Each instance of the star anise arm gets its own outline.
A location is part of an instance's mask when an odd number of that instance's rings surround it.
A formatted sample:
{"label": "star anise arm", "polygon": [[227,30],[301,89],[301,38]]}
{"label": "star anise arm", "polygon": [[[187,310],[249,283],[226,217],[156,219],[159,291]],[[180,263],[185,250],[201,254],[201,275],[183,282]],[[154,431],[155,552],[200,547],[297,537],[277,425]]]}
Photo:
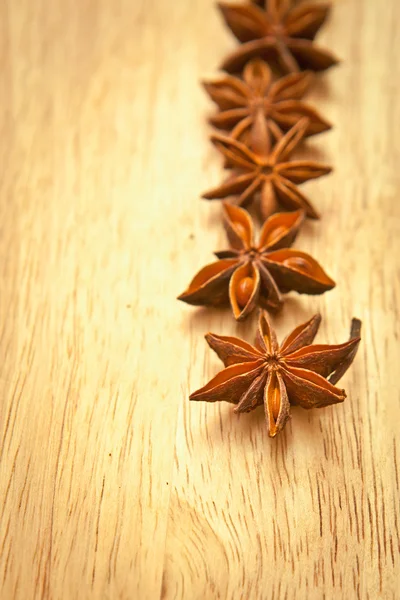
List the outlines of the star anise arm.
{"label": "star anise arm", "polygon": [[271,85],[269,92],[269,97],[275,102],[290,100],[300,100],[310,88],[314,80],[314,75],[310,72],[305,71],[300,73],[292,73],[280,78]]}
{"label": "star anise arm", "polygon": [[219,2],[218,6],[226,23],[237,39],[241,42],[245,42],[263,37],[266,32],[266,28],[267,18],[265,12],[253,4],[246,4],[240,5],[223,2]]}
{"label": "star anise arm", "polygon": [[263,355],[259,350],[245,341],[235,337],[216,335],[218,334],[208,333],[205,337],[206,340],[211,349],[215,352],[222,361],[225,367],[229,366],[233,364],[248,362],[253,362],[261,359]]}
{"label": "star anise arm", "polygon": [[204,386],[190,395],[190,400],[211,402],[222,401],[233,403],[239,403],[241,397],[246,391],[254,380],[261,372],[263,368],[263,361],[255,361],[231,365],[219,373]]}
{"label": "star anise arm", "polygon": [[228,259],[215,262],[208,265],[201,269],[193,279],[186,290],[177,299],[192,305],[198,305],[217,306],[227,304],[229,299],[229,281],[238,264],[238,259]]}
{"label": "star anise arm", "polygon": [[236,126],[249,116],[249,108],[235,108],[233,109],[225,110],[218,113],[214,115],[209,118],[209,123],[218,129],[229,130]]}
{"label": "star anise arm", "polygon": [[345,391],[334,386],[328,381],[320,375],[309,370],[291,367],[287,367],[280,370],[283,380],[284,380],[290,403],[299,405],[304,409],[320,408],[344,401],[346,397]]}
{"label": "star anise arm", "polygon": [[257,304],[260,291],[260,276],[259,272],[251,262],[239,266],[232,275],[229,285],[229,298],[234,317],[238,321],[242,321],[253,311]]}
{"label": "star anise arm", "polygon": [[291,51],[287,40],[276,39],[275,43],[277,60],[276,60],[278,69],[284,72],[290,73],[291,72],[299,72],[301,68],[293,53]]}
{"label": "star anise arm", "polygon": [[328,174],[332,172],[332,167],[314,161],[304,160],[298,160],[296,161],[290,161],[279,164],[276,168],[277,173],[281,176],[295,184],[299,184],[312,179],[315,179]]}
{"label": "star anise arm", "polygon": [[285,356],[296,351],[304,346],[310,345],[314,339],[318,331],[321,321],[321,315],[318,313],[312,317],[312,318],[298,326],[285,338],[280,347],[280,354]]}
{"label": "star anise arm", "polygon": [[224,201],[223,205],[224,219],[224,224],[228,239],[232,247],[238,250],[243,250],[249,248],[253,242],[253,222],[248,213],[243,209]]}
{"label": "star anise arm", "polygon": [[329,14],[330,8],[330,3],[303,2],[292,9],[289,13],[285,21],[287,33],[291,36],[312,40],[326,20]]}
{"label": "star anise arm", "polygon": [[[253,115],[249,115],[243,119],[235,125],[230,134],[231,138],[237,139],[239,141],[243,143],[247,146],[250,146],[250,135],[253,124],[254,119]],[[267,120],[268,124],[271,121]]]}
{"label": "star anise arm", "polygon": [[[307,217],[314,219],[319,219],[319,214],[303,193],[302,194],[295,184],[294,184],[289,180],[281,176],[277,175],[273,181],[274,190],[279,201],[283,206],[289,210],[301,209],[305,211]],[[263,202],[265,198],[262,197],[261,201]],[[262,208],[263,211],[263,204]]]}
{"label": "star anise arm", "polygon": [[251,186],[254,181],[254,177],[252,173],[246,173],[244,174],[231,176],[224,182],[217,187],[207,191],[202,194],[203,198],[208,200],[221,199],[232,195],[241,194],[247,190]]}
{"label": "star anise arm", "polygon": [[255,155],[259,157],[268,157],[271,151],[271,138],[268,124],[269,120],[265,118],[264,112],[262,108],[259,108],[253,118],[251,127],[249,133],[249,144]]}
{"label": "star anise arm", "polygon": [[[261,191],[260,204],[260,212],[263,220],[265,220],[275,213],[280,209],[275,179],[268,179],[263,182]],[[296,203],[294,206],[293,202],[288,209],[299,209],[301,203]],[[281,203],[287,208],[288,204]]]}
{"label": "star anise arm", "polygon": [[304,220],[305,214],[301,209],[290,213],[279,213],[272,216],[267,219],[262,227],[259,238],[259,252],[276,250],[282,248],[287,248],[292,244],[296,237],[300,227]]}
{"label": "star anise arm", "polygon": [[249,98],[249,91],[247,86],[243,81],[236,77],[227,75],[224,77],[215,81],[204,81],[202,85],[214,103],[217,104],[218,108],[223,111],[235,108],[243,108],[247,106]]}
{"label": "star anise arm", "polygon": [[256,341],[255,347],[265,354],[273,354],[277,353],[279,347],[277,341],[276,335],[265,312],[261,311],[260,313],[257,332]]}
{"label": "star anise arm", "polygon": [[261,4],[264,4],[265,9],[266,13],[273,17],[274,22],[283,22],[285,17],[289,11],[292,5],[293,0],[262,0]]}
{"label": "star anise arm", "polygon": [[236,73],[241,71],[249,60],[257,57],[261,58],[267,62],[271,62],[276,63],[278,57],[275,38],[271,36],[267,36],[260,39],[254,39],[243,44],[235,49],[221,64],[220,68],[230,73]]}
{"label": "star anise arm", "polygon": [[270,115],[278,124],[281,129],[287,131],[297,123],[300,119],[305,117],[309,119],[309,123],[304,136],[314,135],[331,129],[332,125],[325,119],[321,116],[317,110],[303,102],[298,100],[286,100],[277,103],[271,108]]}
{"label": "star anise arm", "polygon": [[305,135],[309,125],[309,120],[306,118],[302,118],[278,141],[273,150],[272,155],[274,162],[281,163],[286,160],[289,156],[297,147],[301,142]]}
{"label": "star anise arm", "polygon": [[246,145],[231,137],[223,134],[215,133],[209,138],[215,146],[232,165],[240,169],[253,169],[257,164],[257,159],[255,155]]}
{"label": "star anise arm", "polygon": [[238,198],[238,203],[242,206],[247,206],[253,199],[255,195],[263,185],[263,180],[261,176],[255,176],[250,186],[245,190],[242,193]]}
{"label": "star anise arm", "polygon": [[260,375],[254,380],[246,392],[241,397],[240,401],[234,409],[234,412],[237,413],[249,412],[262,405],[264,400],[264,392],[267,376],[263,370]]}
{"label": "star anise arm", "polygon": [[268,64],[258,58],[255,58],[247,63],[243,70],[243,78],[252,94],[260,98],[266,95],[271,85],[272,77],[272,72]]}
{"label": "star anise arm", "polygon": [[355,338],[345,343],[336,345],[322,345],[322,344],[306,346],[292,353],[288,354],[285,358],[285,362],[289,367],[293,367],[307,369],[326,377],[346,363],[350,357],[354,358],[358,346],[360,342],[360,338]]}
{"label": "star anise arm", "polygon": [[261,307],[270,311],[276,312],[280,310],[283,304],[282,296],[274,279],[271,275],[268,270],[263,264],[261,260],[257,261],[257,266],[260,276],[260,291],[258,301],[258,303]]}
{"label": "star anise arm", "polygon": [[[243,143],[249,147],[252,147],[256,125],[255,122],[261,112],[261,116],[265,123],[266,131],[268,138],[268,151],[263,150],[262,154],[267,155],[270,153],[270,148],[272,140],[278,140],[282,138],[284,134],[283,131],[278,124],[270,115],[273,109],[260,107],[254,116],[254,112],[237,123],[230,133],[231,137]],[[228,167],[230,163],[226,163]]]}
{"label": "star anise arm", "polygon": [[298,62],[302,69],[309,69],[313,71],[323,71],[337,64],[339,61],[335,55],[329,51],[321,48],[311,41],[304,39],[289,38],[287,42],[288,47]]}
{"label": "star anise arm", "polygon": [[290,405],[284,383],[279,373],[273,371],[267,374],[263,372],[255,379],[249,388],[241,398],[239,404],[235,407],[234,412],[237,413],[250,412],[262,404],[264,404],[265,414],[270,437],[275,437],[284,427],[287,421],[290,417]]}
{"label": "star anise arm", "polygon": [[264,406],[269,436],[274,437],[282,430],[290,416],[290,405],[286,388],[283,379],[278,371],[271,371],[268,376],[267,386],[265,386],[264,397]]}
{"label": "star anise arm", "polygon": [[271,118],[267,118],[267,123],[269,132],[273,139],[278,140],[282,138],[284,134],[284,133],[275,120]]}
{"label": "star anise arm", "polygon": [[295,289],[298,293],[317,294],[321,294],[335,287],[335,283],[325,272],[316,260],[306,253],[292,249],[282,249],[267,254],[262,259],[274,278],[281,292],[287,292]]}
{"label": "star anise arm", "polygon": [[[342,362],[329,377],[328,380],[334,385],[341,379],[351,365],[354,359],[358,349],[358,344],[354,346],[353,351],[348,355],[347,359]],[[352,321],[350,334],[350,338],[349,342],[355,339],[360,338],[361,330],[361,322],[358,318],[353,318]]]}

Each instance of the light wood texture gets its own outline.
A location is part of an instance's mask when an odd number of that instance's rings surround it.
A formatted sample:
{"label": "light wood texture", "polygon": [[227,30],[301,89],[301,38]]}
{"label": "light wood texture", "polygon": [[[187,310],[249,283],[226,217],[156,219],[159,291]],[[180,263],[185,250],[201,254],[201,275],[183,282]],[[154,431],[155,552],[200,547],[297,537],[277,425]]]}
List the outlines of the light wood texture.
{"label": "light wood texture", "polygon": [[197,269],[212,259],[212,251],[225,246],[218,203],[199,201],[200,193],[221,180],[221,161],[207,140],[206,118],[212,109],[198,82],[202,76],[214,74],[221,58],[236,44],[220,20],[212,0],[34,0],[4,0],[0,5],[1,156],[0,199],[1,322],[0,469],[0,596],[2,600],[59,599],[351,599],[399,598],[400,533],[399,498],[399,391],[395,379],[399,366],[399,287],[400,183],[399,174],[400,70],[399,3],[395,0],[337,0],[332,17],[318,40],[341,55],[344,64],[321,77],[310,99],[336,125],[334,130],[309,142],[314,152],[335,165],[335,174],[305,187],[324,217],[319,223],[307,222],[296,246],[314,254],[338,282],[337,288],[321,297],[290,296],[283,312],[274,321],[280,335],[320,310],[324,319],[318,339],[331,343],[346,341],[352,315],[363,319],[363,342],[354,366],[342,381],[349,397],[343,405],[311,413],[294,408],[292,421],[277,440],[268,439],[262,410],[237,418],[229,405],[190,404],[187,395],[214,375],[221,365],[203,341],[205,331],[242,335],[252,342],[256,322],[235,326],[229,312],[197,310],[175,301]]}

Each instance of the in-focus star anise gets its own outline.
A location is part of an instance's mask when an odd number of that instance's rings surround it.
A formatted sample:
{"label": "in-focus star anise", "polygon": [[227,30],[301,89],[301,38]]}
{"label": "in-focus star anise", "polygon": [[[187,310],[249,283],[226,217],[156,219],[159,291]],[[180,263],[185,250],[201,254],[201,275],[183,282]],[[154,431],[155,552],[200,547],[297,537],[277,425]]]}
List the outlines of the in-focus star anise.
{"label": "in-focus star anise", "polygon": [[261,214],[264,220],[282,206],[287,210],[303,209],[309,218],[319,218],[318,214],[306,197],[299,191],[297,184],[326,175],[332,171],[331,167],[311,160],[288,160],[291,153],[297,148],[304,137],[308,127],[308,119],[302,119],[294,126],[270,149],[270,141],[264,116],[259,114],[251,127],[251,149],[234,138],[220,134],[215,134],[210,138],[226,160],[226,165],[234,169],[233,174],[219,186],[204,193],[202,198],[211,199],[219,199],[234,195],[238,195],[238,203],[243,206],[247,206],[254,198],[256,194],[260,194],[260,208]]}
{"label": "in-focus star anise", "polygon": [[230,130],[239,124],[242,132],[248,131],[258,111],[262,112],[266,120],[268,132],[276,140],[280,139],[285,131],[287,131],[303,117],[307,117],[309,121],[305,135],[312,135],[320,133],[331,128],[331,124],[322,117],[316,110],[300,100],[309,88],[313,80],[313,75],[308,72],[290,74],[273,82],[271,68],[261,59],[256,58],[252,60],[245,66],[242,79],[227,74],[215,82],[205,82],[204,86],[209,95],[221,111],[210,118],[210,123],[216,127],[222,129]]}
{"label": "in-focus star anise", "polygon": [[214,402],[225,401],[236,404],[235,413],[248,412],[264,404],[269,435],[273,437],[282,430],[290,416],[290,405],[298,405],[306,409],[319,408],[344,401],[347,393],[334,385],[343,375],[355,357],[360,340],[361,321],[353,319],[350,339],[347,343],[336,345],[311,345],[318,330],[321,318],[318,314],[307,322],[297,327],[279,346],[274,332],[265,314],[261,312],[257,338],[255,346],[237,338],[216,335],[210,333],[206,335],[207,342],[223,362],[226,368],[218,374],[205,386],[190,395],[190,400]]}
{"label": "in-focus star anise", "polygon": [[317,46],[313,41],[320,28],[327,18],[330,8],[330,3],[295,2],[297,0],[265,0],[264,9],[257,3],[236,4],[221,2],[219,6],[225,21],[235,36],[242,44],[228,56],[222,65],[223,69],[229,72],[240,71],[249,59],[258,56],[277,66],[282,72],[296,72],[306,69],[314,71],[322,71],[338,63],[337,58],[330,52]]}
{"label": "in-focus star anise", "polygon": [[293,290],[299,293],[314,294],[321,294],[335,286],[335,282],[327,275],[319,264],[307,253],[288,248],[294,240],[305,214],[301,211],[274,215],[265,222],[261,230],[258,245],[254,245],[253,224],[249,214],[245,210],[224,202],[225,227],[232,249],[215,253],[221,259],[204,267],[194,278],[185,292],[179,296],[180,300],[193,305],[205,305],[218,306],[230,303],[235,319],[239,321],[245,319],[257,305],[270,310],[279,310],[283,302],[281,294]]}

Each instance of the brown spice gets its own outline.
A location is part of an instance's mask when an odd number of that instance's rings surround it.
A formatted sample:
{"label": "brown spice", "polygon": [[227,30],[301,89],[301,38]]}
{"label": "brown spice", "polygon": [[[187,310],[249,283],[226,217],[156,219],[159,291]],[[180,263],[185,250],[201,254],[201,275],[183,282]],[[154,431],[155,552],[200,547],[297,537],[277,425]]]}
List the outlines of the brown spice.
{"label": "brown spice", "polygon": [[[306,69],[314,71],[322,71],[334,65],[338,62],[337,58],[330,52],[317,46],[313,40],[328,16],[331,4],[325,3],[297,2],[293,0],[265,0],[264,2],[237,4],[221,2],[219,6],[225,21],[235,36],[242,44],[228,56],[222,65],[222,69],[232,72],[240,71],[249,60],[257,56],[263,58],[283,72],[296,72]],[[264,10],[260,5],[264,4]]]}
{"label": "brown spice", "polygon": [[306,136],[317,134],[330,129],[331,125],[313,108],[300,100],[310,87],[314,78],[310,72],[294,73],[273,81],[271,69],[263,60],[257,58],[250,61],[243,70],[243,79],[227,75],[213,82],[205,82],[204,86],[208,94],[218,107],[220,112],[210,118],[210,123],[216,127],[222,129],[230,130],[234,127],[239,126],[239,133],[236,137],[241,141],[246,142],[246,134],[251,126],[258,111],[262,112],[266,120],[268,132],[276,141],[303,117],[309,118]]}
{"label": "brown spice", "polygon": [[180,300],[193,305],[205,305],[218,306],[230,303],[235,318],[239,321],[244,319],[258,306],[271,310],[279,310],[283,303],[282,293],[294,290],[300,293],[321,294],[335,286],[334,282],[311,256],[303,252],[288,248],[293,243],[304,217],[303,211],[277,214],[269,218],[264,224],[260,233],[258,245],[254,244],[253,222],[250,216],[245,210],[224,202],[225,225],[231,249],[215,253],[220,260],[206,266],[198,272],[185,292],[179,296]]}
{"label": "brown spice", "polygon": [[279,346],[274,332],[265,313],[261,313],[255,347],[238,338],[215,335],[210,333],[206,335],[207,342],[223,362],[226,368],[218,374],[204,387],[191,394],[190,400],[213,402],[224,401],[236,404],[235,413],[248,412],[264,404],[269,435],[273,437],[282,430],[290,416],[290,405],[298,405],[306,409],[319,408],[344,401],[347,393],[333,385],[346,371],[354,359],[359,345],[361,322],[357,319],[353,320],[351,338],[347,343],[336,345],[311,345],[319,328],[321,317],[317,314],[307,322],[295,328]]}
{"label": "brown spice", "polygon": [[260,194],[260,212],[264,220],[283,206],[287,210],[303,209],[309,218],[319,218],[318,214],[306,197],[299,190],[297,185],[309,180],[318,178],[331,172],[331,167],[311,160],[287,160],[305,137],[309,122],[307,118],[302,119],[294,126],[271,148],[266,122],[264,115],[259,113],[251,128],[251,149],[244,144],[231,137],[215,133],[211,138],[218,150],[223,154],[227,166],[233,169],[232,175],[218,187],[210,190],[203,194],[204,199],[219,199],[234,195],[238,195],[238,204],[246,206],[253,201],[256,195]]}

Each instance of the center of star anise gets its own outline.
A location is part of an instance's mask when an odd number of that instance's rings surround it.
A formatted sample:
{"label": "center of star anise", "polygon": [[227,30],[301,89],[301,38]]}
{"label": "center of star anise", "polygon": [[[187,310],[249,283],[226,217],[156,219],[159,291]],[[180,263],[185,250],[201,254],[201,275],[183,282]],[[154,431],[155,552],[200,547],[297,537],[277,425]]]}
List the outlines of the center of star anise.
{"label": "center of star anise", "polygon": [[285,33],[285,28],[283,24],[281,23],[274,23],[270,25],[270,26],[268,34],[276,37],[279,38],[284,36],[286,32]]}
{"label": "center of star anise", "polygon": [[279,356],[275,353],[271,354],[267,354],[267,360],[269,369],[274,370],[276,370],[280,368],[280,360]]}
{"label": "center of star anise", "polygon": [[263,164],[261,168],[261,173],[262,175],[267,177],[271,175],[273,172],[273,166],[269,164]]}
{"label": "center of star anise", "polygon": [[248,259],[253,260],[257,257],[259,253],[257,248],[255,247],[250,247],[244,251],[244,253]]}
{"label": "center of star anise", "polygon": [[257,95],[250,99],[249,104],[250,111],[253,113],[254,116],[261,108],[266,113],[269,106],[269,105],[265,98],[261,96]]}

